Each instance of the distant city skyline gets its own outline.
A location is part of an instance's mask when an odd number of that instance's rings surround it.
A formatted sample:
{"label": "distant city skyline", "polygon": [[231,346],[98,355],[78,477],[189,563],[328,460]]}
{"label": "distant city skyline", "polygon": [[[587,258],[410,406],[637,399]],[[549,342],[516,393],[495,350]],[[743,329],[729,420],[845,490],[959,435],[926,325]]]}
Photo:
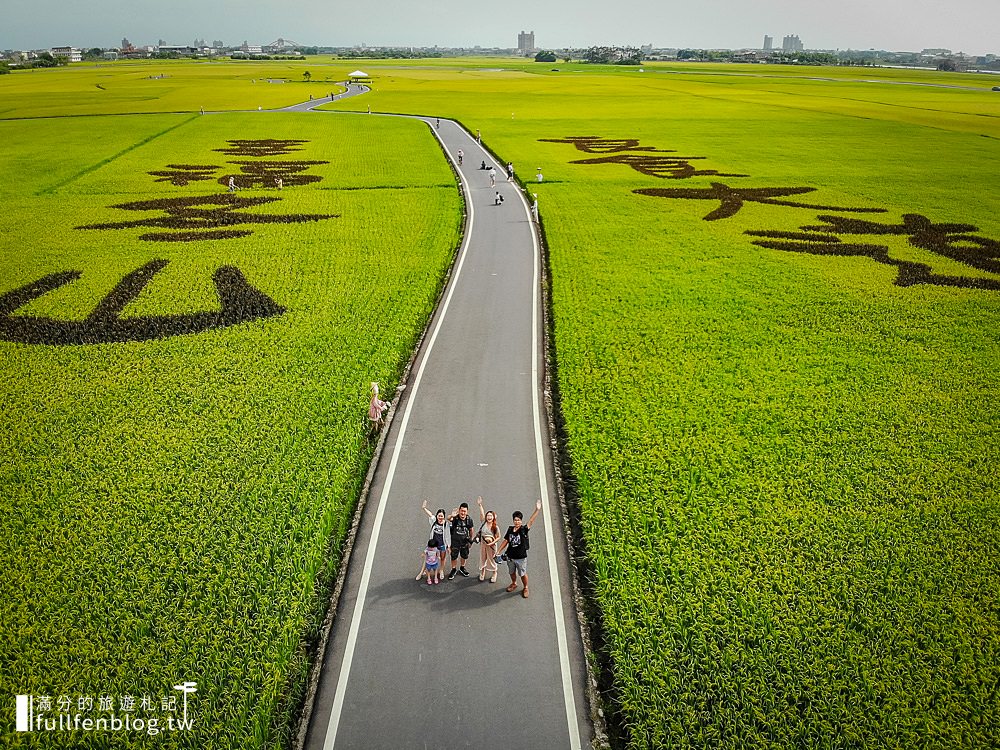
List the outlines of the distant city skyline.
{"label": "distant city skyline", "polygon": [[219,40],[236,47],[244,41],[264,45],[282,36],[308,46],[383,46],[516,48],[518,31],[532,29],[538,49],[556,49],[606,44],[664,47],[759,49],[764,34],[779,39],[795,34],[807,49],[877,49],[918,52],[925,48],[945,48],[972,55],[1000,54],[1000,2],[996,0],[954,0],[945,7],[937,0],[842,0],[833,5],[826,0],[769,0],[754,5],[737,0],[705,0],[697,5],[671,0],[639,0],[613,5],[593,0],[548,0],[545,4],[523,0],[508,0],[501,6],[442,0],[432,4],[398,0],[334,7],[326,0],[302,0],[290,6],[251,0],[96,0],[69,4],[62,0],[35,0],[6,7],[0,33],[0,49],[31,49],[67,45],[82,47],[117,47],[123,35],[138,45],[156,44],[161,38],[171,44],[189,44],[196,38]]}

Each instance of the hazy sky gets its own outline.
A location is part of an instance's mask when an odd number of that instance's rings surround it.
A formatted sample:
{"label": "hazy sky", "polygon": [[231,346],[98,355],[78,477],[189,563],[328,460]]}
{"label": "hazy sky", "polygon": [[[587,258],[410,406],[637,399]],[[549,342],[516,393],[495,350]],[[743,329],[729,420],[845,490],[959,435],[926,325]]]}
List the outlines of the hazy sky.
{"label": "hazy sky", "polygon": [[534,31],[538,47],[590,46],[596,44],[652,44],[658,47],[761,47],[764,33],[773,36],[779,48],[783,35],[798,34],[807,49],[880,49],[913,51],[942,47],[971,54],[1000,53],[1000,0],[673,0],[627,0],[620,2],[589,0],[355,0],[158,0],[0,0],[0,49],[27,49],[66,45],[81,47],[117,46],[124,35],[135,44],[155,44],[160,38],[171,44],[190,44],[196,37],[232,44],[266,44],[280,37],[304,44],[344,46],[362,43],[382,45],[515,47],[519,30]]}

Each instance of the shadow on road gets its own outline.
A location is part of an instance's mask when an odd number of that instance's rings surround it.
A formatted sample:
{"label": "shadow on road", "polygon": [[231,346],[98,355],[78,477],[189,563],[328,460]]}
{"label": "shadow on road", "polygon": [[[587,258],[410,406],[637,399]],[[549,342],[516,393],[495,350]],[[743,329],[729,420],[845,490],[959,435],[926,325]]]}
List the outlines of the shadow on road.
{"label": "shadow on road", "polygon": [[502,600],[512,596],[504,591],[504,587],[509,583],[509,576],[495,583],[481,582],[474,576],[467,579],[459,578],[428,587],[424,578],[419,583],[412,577],[391,580],[369,589],[368,598],[371,603],[391,603],[410,600],[432,600],[434,608],[448,612],[468,611],[490,606],[498,606]]}

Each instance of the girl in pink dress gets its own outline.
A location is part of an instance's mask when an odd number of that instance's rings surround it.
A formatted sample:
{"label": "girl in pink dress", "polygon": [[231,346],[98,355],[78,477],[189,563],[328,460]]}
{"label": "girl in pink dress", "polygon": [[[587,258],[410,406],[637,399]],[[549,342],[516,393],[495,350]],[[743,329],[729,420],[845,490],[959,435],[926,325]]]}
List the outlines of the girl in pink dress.
{"label": "girl in pink dress", "polygon": [[440,583],[439,558],[439,550],[436,542],[433,538],[428,541],[428,545],[424,550],[424,569],[426,572],[428,585],[436,584]]}

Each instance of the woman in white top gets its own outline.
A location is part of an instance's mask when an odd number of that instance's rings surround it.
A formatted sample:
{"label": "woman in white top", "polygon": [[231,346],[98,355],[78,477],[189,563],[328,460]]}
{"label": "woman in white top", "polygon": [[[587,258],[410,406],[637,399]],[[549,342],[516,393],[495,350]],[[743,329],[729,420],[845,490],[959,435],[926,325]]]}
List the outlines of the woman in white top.
{"label": "woman in white top", "polygon": [[481,559],[479,580],[483,582],[487,573],[491,573],[491,583],[497,580],[496,546],[499,540],[499,529],[496,522],[496,513],[492,510],[484,511],[482,497],[477,500],[479,507],[481,519],[481,524],[478,534],[481,552]]}
{"label": "woman in white top", "polygon": [[[427,507],[427,501],[424,500],[421,507],[430,520],[430,536],[437,546],[439,562],[435,578],[438,583],[440,582],[444,565],[446,552],[450,542],[444,509],[438,509],[436,513],[432,513]],[[426,565],[422,563],[422,567],[415,580],[420,580],[427,571]]]}

